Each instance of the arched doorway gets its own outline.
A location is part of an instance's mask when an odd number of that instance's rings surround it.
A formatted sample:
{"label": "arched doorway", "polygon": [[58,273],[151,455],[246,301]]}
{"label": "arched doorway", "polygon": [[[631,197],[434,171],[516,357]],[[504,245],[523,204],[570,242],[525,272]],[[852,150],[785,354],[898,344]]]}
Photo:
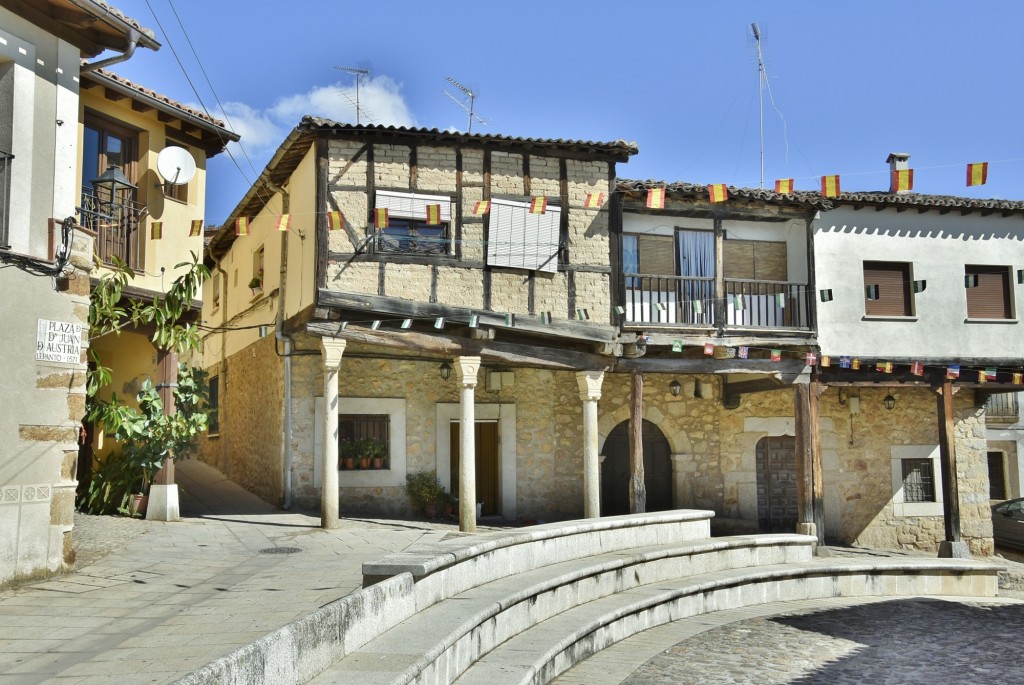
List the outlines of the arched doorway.
{"label": "arched doorway", "polygon": [[795,531],[797,520],[797,504],[796,439],[790,436],[764,437],[756,445],[757,499],[759,529],[763,532],[782,532],[791,533]]}
{"label": "arched doorway", "polygon": [[[603,451],[604,459],[601,469],[601,514],[606,516],[630,513],[629,498],[630,467],[629,460],[629,420],[617,425],[611,432],[605,442]],[[672,469],[669,443],[657,425],[644,419],[642,426],[647,512],[668,510],[673,508],[672,495]]]}

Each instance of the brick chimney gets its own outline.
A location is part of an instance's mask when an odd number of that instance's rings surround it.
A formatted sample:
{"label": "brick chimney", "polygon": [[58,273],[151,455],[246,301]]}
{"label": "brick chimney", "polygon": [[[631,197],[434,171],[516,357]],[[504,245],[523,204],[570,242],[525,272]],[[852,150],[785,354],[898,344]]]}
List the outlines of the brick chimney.
{"label": "brick chimney", "polygon": [[888,155],[886,161],[890,166],[890,193],[906,193],[910,190],[897,190],[894,185],[894,175],[892,172],[899,170],[905,170],[909,169],[909,163],[910,153],[893,152]]}

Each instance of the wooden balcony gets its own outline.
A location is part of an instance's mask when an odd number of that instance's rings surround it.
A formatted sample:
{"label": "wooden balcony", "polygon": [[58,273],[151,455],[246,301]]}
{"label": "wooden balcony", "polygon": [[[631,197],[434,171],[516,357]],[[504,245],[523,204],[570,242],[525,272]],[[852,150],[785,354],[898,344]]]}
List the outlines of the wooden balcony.
{"label": "wooden balcony", "polygon": [[813,331],[813,295],[807,283],[745,279],[725,279],[723,293],[719,296],[716,292],[715,278],[636,274],[626,273],[625,278],[625,324],[677,328],[741,330],[764,330]]}
{"label": "wooden balcony", "polygon": [[114,265],[114,258],[120,259],[135,271],[142,271],[144,267],[145,244],[143,238],[143,220],[147,212],[146,206],[142,203],[127,201],[112,203],[98,197],[92,188],[83,187],[81,201],[81,226],[96,233],[96,251],[103,263],[107,265]]}
{"label": "wooden balcony", "polygon": [[991,425],[1001,425],[1005,426],[1012,425],[1018,422],[1019,418],[1019,406],[1017,393],[1000,393],[990,395],[985,403],[987,423]]}

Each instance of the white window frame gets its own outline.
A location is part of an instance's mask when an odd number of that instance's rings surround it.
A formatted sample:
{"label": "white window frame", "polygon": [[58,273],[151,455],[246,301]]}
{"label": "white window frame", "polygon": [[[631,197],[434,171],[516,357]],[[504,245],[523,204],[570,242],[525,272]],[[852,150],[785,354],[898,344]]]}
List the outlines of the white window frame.
{"label": "white window frame", "polygon": [[553,273],[558,270],[560,240],[561,207],[548,202],[545,214],[530,214],[530,200],[519,200],[492,198],[491,202],[487,251],[487,265]]}
{"label": "white window frame", "polygon": [[[894,515],[900,517],[921,517],[944,516],[943,499],[943,476],[940,466],[938,445],[900,445],[891,447],[891,470],[893,494],[892,500]],[[936,501],[932,502],[908,502],[904,501],[902,464],[904,459],[930,459],[932,464]]]}

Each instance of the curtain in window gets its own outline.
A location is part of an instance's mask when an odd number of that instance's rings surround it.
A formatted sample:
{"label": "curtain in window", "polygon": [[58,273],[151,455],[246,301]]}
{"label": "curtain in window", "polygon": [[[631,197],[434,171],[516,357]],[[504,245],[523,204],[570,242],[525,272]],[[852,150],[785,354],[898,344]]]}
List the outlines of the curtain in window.
{"label": "curtain in window", "polygon": [[[623,235],[623,273],[639,273],[639,258],[637,237],[634,235]],[[626,282],[626,288],[633,287],[632,279],[627,277]]]}
{"label": "curtain in window", "polygon": [[[681,285],[684,315],[691,316],[693,322],[711,323],[713,319],[714,280],[706,281],[689,280],[688,277],[715,278],[714,234],[710,231],[687,230],[677,230],[677,247],[679,255],[680,274],[684,279]],[[690,302],[700,300],[702,314],[693,314],[693,307]]]}

